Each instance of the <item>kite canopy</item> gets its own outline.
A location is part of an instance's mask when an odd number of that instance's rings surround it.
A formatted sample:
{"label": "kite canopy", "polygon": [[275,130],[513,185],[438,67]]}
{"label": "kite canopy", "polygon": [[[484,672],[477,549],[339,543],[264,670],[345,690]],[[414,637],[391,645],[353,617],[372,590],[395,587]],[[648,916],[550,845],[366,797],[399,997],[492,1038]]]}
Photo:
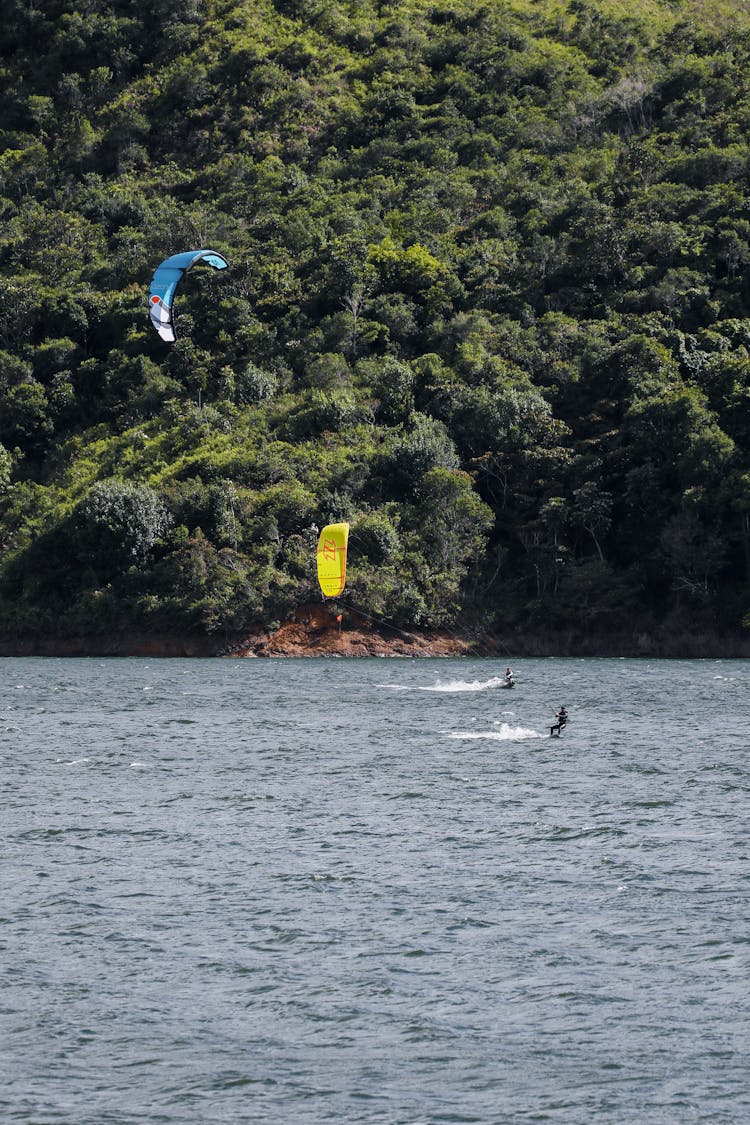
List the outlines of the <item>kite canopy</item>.
{"label": "kite canopy", "polygon": [[335,597],[343,591],[346,578],[346,564],[349,527],[348,523],[330,524],[323,528],[319,537],[317,552],[317,562],[318,578],[324,597]]}
{"label": "kite canopy", "polygon": [[220,253],[209,249],[185,251],[165,259],[157,268],[151,282],[149,297],[149,308],[152,324],[163,340],[170,343],[176,340],[173,319],[173,303],[176,290],[183,277],[193,266],[202,261],[216,269],[224,269],[228,267],[228,263]]}

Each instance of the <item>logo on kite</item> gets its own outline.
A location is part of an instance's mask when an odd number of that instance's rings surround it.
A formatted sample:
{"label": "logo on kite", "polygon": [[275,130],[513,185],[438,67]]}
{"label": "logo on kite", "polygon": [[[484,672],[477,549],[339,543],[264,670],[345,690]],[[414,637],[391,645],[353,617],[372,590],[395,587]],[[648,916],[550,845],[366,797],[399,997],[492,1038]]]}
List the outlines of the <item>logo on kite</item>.
{"label": "logo on kite", "polygon": [[319,584],[325,597],[335,597],[343,591],[346,579],[346,567],[349,527],[349,523],[339,523],[325,526],[320,533],[317,550],[317,568]]}
{"label": "logo on kite", "polygon": [[176,340],[173,316],[173,304],[176,291],[185,274],[197,263],[204,262],[216,269],[223,270],[229,266],[223,255],[209,249],[189,251],[171,256],[163,261],[157,268],[152,278],[149,295],[149,311],[152,324],[162,339],[170,343]]}

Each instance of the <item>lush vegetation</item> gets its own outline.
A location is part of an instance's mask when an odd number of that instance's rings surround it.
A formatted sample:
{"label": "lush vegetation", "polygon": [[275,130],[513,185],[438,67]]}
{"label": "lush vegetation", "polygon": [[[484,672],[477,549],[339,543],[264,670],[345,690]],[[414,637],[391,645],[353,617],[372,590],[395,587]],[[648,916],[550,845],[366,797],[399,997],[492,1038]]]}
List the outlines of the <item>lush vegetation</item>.
{"label": "lush vegetation", "polygon": [[[738,628],[750,606],[750,208],[750,36],[733,4],[429,0],[157,0],[141,10],[123,0],[2,0],[0,187],[0,631],[8,635],[112,629],[240,631],[255,620],[278,621],[316,594],[313,567],[317,529],[330,520],[351,520],[349,601],[399,625],[580,628],[601,633],[662,627]],[[226,254],[231,270],[195,269],[178,297],[178,343],[164,346],[147,322],[146,294],[152,270],[167,254],[203,245]]]}

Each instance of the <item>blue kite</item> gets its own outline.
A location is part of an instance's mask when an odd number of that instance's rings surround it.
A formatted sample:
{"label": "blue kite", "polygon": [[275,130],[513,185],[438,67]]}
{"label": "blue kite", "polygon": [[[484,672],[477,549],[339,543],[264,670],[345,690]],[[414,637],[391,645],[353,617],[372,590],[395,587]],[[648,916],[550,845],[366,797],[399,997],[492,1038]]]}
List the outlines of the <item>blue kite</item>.
{"label": "blue kite", "polygon": [[151,282],[149,297],[149,308],[152,324],[162,339],[170,343],[176,340],[173,317],[173,303],[176,290],[183,277],[193,266],[202,261],[216,269],[222,270],[228,267],[228,263],[223,256],[214,250],[203,249],[188,251],[176,254],[166,259],[157,267]]}

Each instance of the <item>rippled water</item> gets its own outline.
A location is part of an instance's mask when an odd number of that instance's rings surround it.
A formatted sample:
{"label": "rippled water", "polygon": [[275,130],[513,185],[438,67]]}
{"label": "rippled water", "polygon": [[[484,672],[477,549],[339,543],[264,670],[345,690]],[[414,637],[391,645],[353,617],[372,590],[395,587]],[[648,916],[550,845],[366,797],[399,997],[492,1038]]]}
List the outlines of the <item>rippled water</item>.
{"label": "rippled water", "polygon": [[[1,916],[0,1119],[27,1123],[230,1122],[741,1122],[750,1120],[749,776],[747,719],[748,661],[527,660],[514,665],[519,686],[504,691],[497,660],[63,660],[0,659],[3,846]],[[553,712],[564,702],[572,718],[561,739],[548,738]]]}

